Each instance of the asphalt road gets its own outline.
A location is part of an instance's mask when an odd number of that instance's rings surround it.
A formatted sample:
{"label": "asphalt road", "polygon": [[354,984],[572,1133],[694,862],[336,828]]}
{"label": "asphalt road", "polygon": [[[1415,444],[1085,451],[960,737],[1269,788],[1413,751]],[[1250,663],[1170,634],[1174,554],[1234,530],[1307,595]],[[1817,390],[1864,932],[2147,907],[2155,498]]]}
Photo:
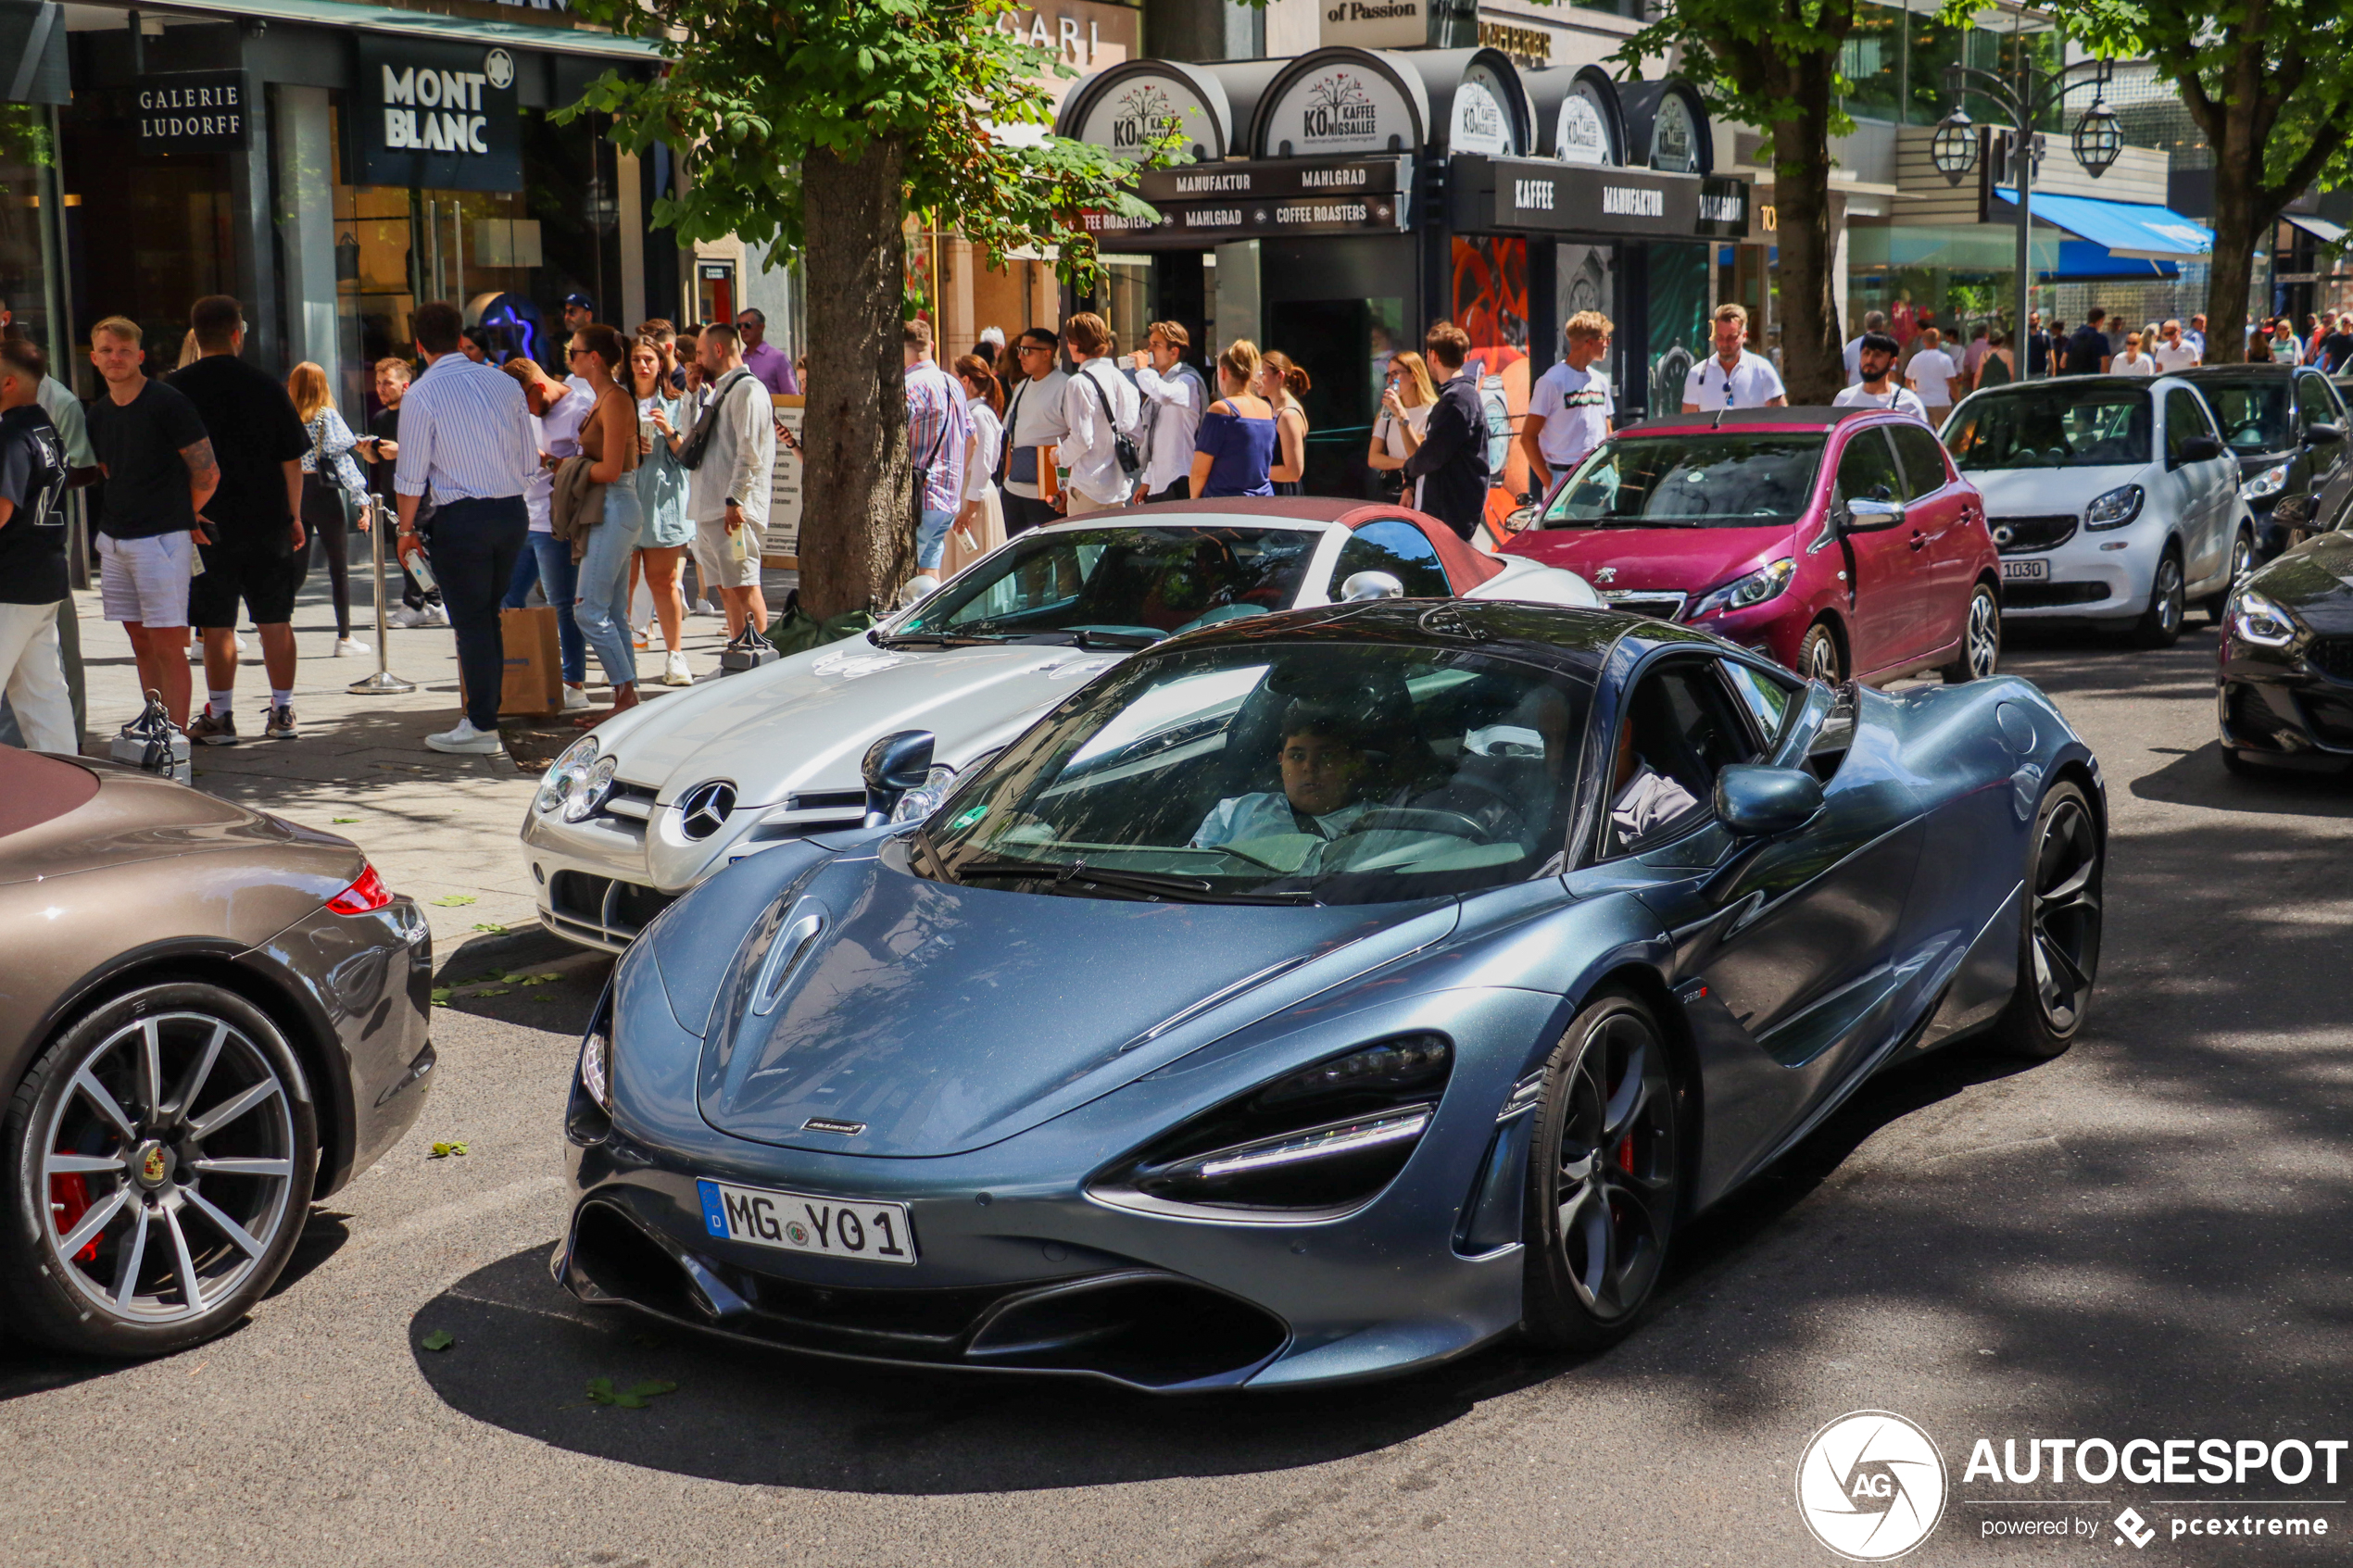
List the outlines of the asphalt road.
{"label": "asphalt road", "polygon": [[[1779,1169],[1686,1233],[1663,1308],[1628,1344],[1584,1361],[1498,1348],[1436,1374],[1341,1394],[1170,1403],[1063,1384],[886,1374],[698,1343],[577,1309],[544,1267],[563,1219],[557,1123],[577,1036],[605,965],[547,947],[455,954],[449,974],[560,972],[560,980],[464,997],[438,1017],[442,1069],[423,1122],[383,1163],[315,1214],[295,1269],[245,1328],[193,1353],[133,1368],[64,1361],[0,1345],[5,1563],[931,1564],[1831,1563],[1800,1524],[1792,1481],[1810,1433],[1860,1407],[1897,1411],[1936,1437],[1953,1481],[1942,1524],[1910,1562],[2343,1561],[2353,1542],[2351,1454],[2336,1486],[1995,1486],[1960,1474],[1976,1437],[2344,1438],[2353,1372],[2353,783],[2242,782],[2224,773],[2212,740],[2212,632],[2156,656],[2082,638],[2012,649],[2009,666],[2054,693],[2102,758],[2113,816],[2106,946],[2093,1023],[2070,1054],[2031,1068],[1961,1047],[1879,1080]],[[2218,1499],[2284,1499],[2333,1524],[2327,1538],[2172,1539],[2170,1519],[2219,1513]],[[2077,1515],[2101,1524],[2096,1537],[1987,1539],[1986,1519]],[[594,1377],[677,1384],[640,1411],[587,1401]],[[2161,1528],[2145,1551],[2113,1539],[2105,1521],[2128,1502]],[[465,1141],[464,1157],[428,1159],[433,1141]]]}

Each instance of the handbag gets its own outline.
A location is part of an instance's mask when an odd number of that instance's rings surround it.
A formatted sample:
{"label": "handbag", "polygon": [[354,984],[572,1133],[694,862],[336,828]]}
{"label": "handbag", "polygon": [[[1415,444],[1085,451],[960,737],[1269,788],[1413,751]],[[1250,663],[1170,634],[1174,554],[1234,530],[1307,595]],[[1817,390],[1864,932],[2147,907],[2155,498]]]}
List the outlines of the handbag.
{"label": "handbag", "polygon": [[[1112,423],[1114,439],[1114,458],[1121,471],[1124,483],[1123,495],[1130,495],[1142,477],[1144,464],[1137,445],[1128,433],[1119,429],[1108,397],[1098,378],[1086,374],[1082,369],[1081,378],[1093,386],[1098,398],[1103,405],[1106,421]],[[1098,361],[1090,361],[1088,370]]]}
{"label": "handbag", "polygon": [[739,382],[750,379],[749,370],[739,370],[731,373],[717,385],[711,398],[676,454],[676,460],[682,469],[692,470],[698,469],[705,455],[714,433],[723,406]]}
{"label": "handbag", "polygon": [[360,511],[359,499],[344,485],[336,467],[324,448],[325,410],[316,418],[317,433],[314,441],[314,473],[321,485],[337,499],[344,529],[347,533],[358,524]]}

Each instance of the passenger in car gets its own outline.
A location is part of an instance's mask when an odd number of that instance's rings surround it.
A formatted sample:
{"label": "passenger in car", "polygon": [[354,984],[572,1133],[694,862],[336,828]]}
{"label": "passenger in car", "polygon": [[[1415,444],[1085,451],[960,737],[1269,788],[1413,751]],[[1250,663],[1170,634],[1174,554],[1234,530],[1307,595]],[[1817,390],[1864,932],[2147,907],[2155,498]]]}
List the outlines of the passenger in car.
{"label": "passenger in car", "polygon": [[1621,724],[1614,778],[1610,819],[1621,844],[1629,846],[1657,827],[1679,819],[1698,806],[1698,799],[1679,781],[1654,769],[1636,750],[1633,724]]}
{"label": "passenger in car", "polygon": [[1283,788],[1280,792],[1255,792],[1224,799],[1214,808],[1190,840],[1193,847],[1210,847],[1290,834],[1305,834],[1327,839],[1340,835],[1371,807],[1361,798],[1374,769],[1354,726],[1332,707],[1300,699],[1285,711],[1277,757]]}

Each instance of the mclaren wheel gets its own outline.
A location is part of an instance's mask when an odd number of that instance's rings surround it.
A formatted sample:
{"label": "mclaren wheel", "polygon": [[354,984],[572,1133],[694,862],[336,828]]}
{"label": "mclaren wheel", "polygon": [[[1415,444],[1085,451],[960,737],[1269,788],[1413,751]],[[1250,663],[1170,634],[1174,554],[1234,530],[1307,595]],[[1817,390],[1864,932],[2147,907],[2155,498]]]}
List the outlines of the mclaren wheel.
{"label": "mclaren wheel", "polygon": [[236,994],[205,983],[151,984],[104,1003],[66,1028],[34,1062],[0,1119],[6,1154],[5,1221],[0,1221],[0,1294],[15,1324],[30,1337],[66,1351],[118,1357],[166,1354],[205,1340],[236,1323],[273,1283],[299,1238],[319,1158],[310,1093],[291,1048],[268,1017]]}
{"label": "mclaren wheel", "polygon": [[2102,922],[2103,843],[2089,800],[2075,784],[2062,781],[2045,794],[2028,843],[2017,990],[1996,1023],[1995,1037],[2002,1048],[2029,1057],[2050,1058],[2066,1050],[2079,1031],[2089,1008],[2098,963]]}
{"label": "mclaren wheel", "polygon": [[1629,996],[1611,994],[1596,998],[1579,1014],[1546,1064],[1528,1173],[1523,1236],[1527,1237],[1523,1328],[1531,1339],[1548,1348],[1594,1350],[1629,1333],[1655,1294],[1682,1204],[1681,1086],[1659,1029],[1646,1008]]}

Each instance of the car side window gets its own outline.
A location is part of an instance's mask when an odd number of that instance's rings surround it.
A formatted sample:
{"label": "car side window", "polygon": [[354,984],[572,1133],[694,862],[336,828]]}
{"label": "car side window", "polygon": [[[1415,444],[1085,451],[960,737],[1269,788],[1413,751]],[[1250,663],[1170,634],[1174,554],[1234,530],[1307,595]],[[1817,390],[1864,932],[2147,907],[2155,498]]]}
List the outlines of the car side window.
{"label": "car side window", "polygon": [[2165,405],[2165,436],[2168,462],[2182,461],[2183,447],[2191,437],[2202,434],[2214,436],[2215,431],[2203,405],[2192,391],[2178,386],[2168,393]]}
{"label": "car side window", "polygon": [[1901,495],[1902,477],[1883,430],[1873,427],[1852,433],[1840,458],[1835,481],[1836,499],[1843,504],[1861,500],[1894,502]]}
{"label": "car side window", "polygon": [[2340,417],[2331,389],[2322,376],[2306,374],[2296,379],[2296,427],[2300,439],[2313,424],[2335,421]]}
{"label": "car side window", "polygon": [[1714,781],[1724,767],[1755,761],[1760,753],[1725,685],[1713,676],[1712,660],[1680,659],[1653,668],[1639,680],[1621,714],[1606,776],[1606,855],[1616,856],[1648,848],[1678,836],[1712,816]]}
{"label": "car side window", "polygon": [[1351,575],[1366,571],[1386,571],[1398,578],[1407,597],[1450,597],[1453,593],[1433,543],[1416,526],[1399,519],[1381,519],[1356,529],[1341,551],[1333,572],[1331,591],[1336,597]]}
{"label": "car side window", "polygon": [[1733,691],[1756,722],[1757,733],[1768,747],[1781,728],[1794,697],[1793,690],[1780,681],[1749,666],[1727,660],[1723,667]]}
{"label": "car side window", "polygon": [[1924,425],[1907,424],[1888,430],[1901,461],[1907,486],[1907,499],[1917,499],[1941,490],[1949,481],[1944,447],[1933,432]]}

